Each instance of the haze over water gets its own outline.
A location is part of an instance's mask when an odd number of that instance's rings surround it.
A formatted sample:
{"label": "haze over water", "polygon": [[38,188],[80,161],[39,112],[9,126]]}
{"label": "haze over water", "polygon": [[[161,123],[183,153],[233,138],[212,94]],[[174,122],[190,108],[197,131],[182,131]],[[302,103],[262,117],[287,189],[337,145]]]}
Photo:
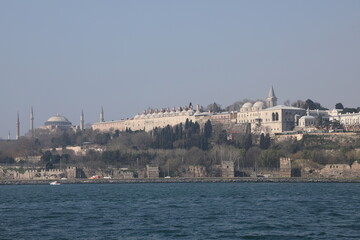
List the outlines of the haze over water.
{"label": "haze over water", "polygon": [[176,183],[150,184],[112,184],[66,185],[56,186],[44,185],[0,186],[0,239],[360,239],[360,185],[349,183],[209,183]]}

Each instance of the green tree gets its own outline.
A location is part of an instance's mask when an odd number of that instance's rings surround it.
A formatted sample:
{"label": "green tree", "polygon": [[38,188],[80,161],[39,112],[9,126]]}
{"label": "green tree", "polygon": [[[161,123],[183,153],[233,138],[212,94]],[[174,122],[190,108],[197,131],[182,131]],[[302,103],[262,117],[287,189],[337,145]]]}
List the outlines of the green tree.
{"label": "green tree", "polygon": [[252,143],[252,135],[250,134],[246,134],[245,138],[244,147],[247,151],[249,149],[251,148],[253,144]]}
{"label": "green tree", "polygon": [[260,148],[263,149],[268,149],[270,146],[270,135],[268,134],[264,135],[263,132],[260,136]]}
{"label": "green tree", "polygon": [[357,113],[357,111],[358,113],[357,108],[351,108],[345,107],[347,108],[344,108],[342,112],[343,114],[348,113]]}
{"label": "green tree", "polygon": [[52,155],[50,151],[46,151],[41,157],[41,161],[44,161],[42,162],[47,163],[51,161]]}
{"label": "green tree", "polygon": [[305,102],[304,108],[307,109],[313,110],[317,109],[322,110],[328,110],[327,108],[323,107],[320,103],[316,102],[314,102],[310,99],[307,99]]}
{"label": "green tree", "polygon": [[344,109],[343,104],[341,103],[336,103],[335,105],[335,109]]}
{"label": "green tree", "polygon": [[209,120],[205,123],[204,128],[204,136],[206,139],[210,139],[212,135],[212,125],[210,120]]}
{"label": "green tree", "polygon": [[307,109],[314,110],[316,109],[316,105],[315,104],[311,99],[307,99],[305,102],[305,104],[304,108]]}
{"label": "green tree", "polygon": [[282,155],[279,151],[275,150],[265,150],[261,152],[259,157],[258,164],[259,167],[272,168],[278,168],[279,166],[279,160]]}

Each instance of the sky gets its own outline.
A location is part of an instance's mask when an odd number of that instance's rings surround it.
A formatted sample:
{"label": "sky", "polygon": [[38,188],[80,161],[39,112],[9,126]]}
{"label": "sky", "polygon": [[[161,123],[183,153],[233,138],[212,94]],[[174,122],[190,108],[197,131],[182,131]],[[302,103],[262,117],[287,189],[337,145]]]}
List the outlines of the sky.
{"label": "sky", "polygon": [[272,85],[280,105],[287,100],[293,101],[311,99],[331,109],[340,101],[346,107],[360,107],[359,97],[360,81],[360,1],[306,0],[302,1],[292,0],[186,0],[182,1],[162,0],[116,0],[112,1],[72,0],[55,1],[41,0],[0,0],[0,138],[6,139],[9,131],[15,137],[16,115],[19,111],[22,136],[29,130],[29,116],[32,105],[34,109],[35,127],[42,126],[48,118],[58,113],[65,116],[75,125],[79,125],[79,116],[83,109],[86,123],[98,122],[100,109],[103,105],[105,120],[115,120],[130,118],[148,108],[157,108],[187,105],[191,102],[205,106],[215,102],[225,107],[236,101],[244,99],[265,99]]}

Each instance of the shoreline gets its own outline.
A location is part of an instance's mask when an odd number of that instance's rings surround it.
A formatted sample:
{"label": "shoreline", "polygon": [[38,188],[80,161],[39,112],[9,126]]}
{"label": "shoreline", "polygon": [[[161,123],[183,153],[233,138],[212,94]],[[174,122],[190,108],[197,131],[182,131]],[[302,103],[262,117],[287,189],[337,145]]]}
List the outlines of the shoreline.
{"label": "shoreline", "polygon": [[56,180],[63,184],[108,184],[131,183],[236,183],[234,182],[243,183],[360,183],[360,178],[258,178],[242,177],[240,178],[174,178],[166,179],[162,178],[148,179],[94,179],[91,180],[87,179],[78,179],[58,180],[54,179],[48,180],[16,180],[12,179],[6,180],[0,180],[0,185],[47,185],[51,182]]}

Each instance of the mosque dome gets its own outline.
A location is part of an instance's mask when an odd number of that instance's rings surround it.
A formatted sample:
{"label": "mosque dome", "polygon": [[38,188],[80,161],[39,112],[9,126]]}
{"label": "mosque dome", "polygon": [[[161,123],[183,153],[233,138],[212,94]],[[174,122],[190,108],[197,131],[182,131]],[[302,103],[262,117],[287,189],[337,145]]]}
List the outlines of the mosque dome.
{"label": "mosque dome", "polygon": [[264,103],[261,101],[256,101],[258,102],[254,103],[253,107],[256,108],[262,109],[264,107]]}
{"label": "mosque dome", "polygon": [[252,107],[252,103],[248,102],[246,103],[241,107],[244,108],[251,108]]}
{"label": "mosque dome", "polygon": [[302,116],[299,120],[299,127],[307,127],[316,125],[317,121],[317,119],[315,117],[308,115],[306,116]]}
{"label": "mosque dome", "polygon": [[56,115],[51,117],[45,122],[45,126],[71,126],[72,124],[67,118],[59,114]]}
{"label": "mosque dome", "polygon": [[299,119],[310,120],[315,120],[316,118],[312,116],[303,116]]}

